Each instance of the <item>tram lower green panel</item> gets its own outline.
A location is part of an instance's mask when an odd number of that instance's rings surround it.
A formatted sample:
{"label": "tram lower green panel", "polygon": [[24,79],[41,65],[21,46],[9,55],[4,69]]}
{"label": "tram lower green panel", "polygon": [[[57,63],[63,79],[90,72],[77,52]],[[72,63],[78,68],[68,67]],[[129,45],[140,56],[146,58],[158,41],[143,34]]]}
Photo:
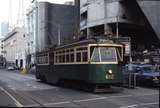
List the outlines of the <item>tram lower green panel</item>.
{"label": "tram lower green panel", "polygon": [[[53,69],[49,76],[51,80],[54,78],[58,79],[58,80],[62,79],[66,79],[77,80],[84,81],[90,83],[98,83],[96,84],[100,83],[102,84],[117,83],[122,83],[122,73],[121,66],[119,66],[116,64],[87,64],[89,65],[83,64],[85,65],[81,64],[77,64],[73,65],[54,65]],[[113,72],[114,78],[112,79],[106,79],[106,77],[108,70],[112,70]]]}

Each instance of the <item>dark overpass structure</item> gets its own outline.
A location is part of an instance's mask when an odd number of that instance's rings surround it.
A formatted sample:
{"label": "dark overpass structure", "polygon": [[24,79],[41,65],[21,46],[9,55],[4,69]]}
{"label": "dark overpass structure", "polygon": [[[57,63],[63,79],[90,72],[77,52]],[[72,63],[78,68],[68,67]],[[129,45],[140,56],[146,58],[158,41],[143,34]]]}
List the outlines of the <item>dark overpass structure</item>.
{"label": "dark overpass structure", "polygon": [[158,0],[137,0],[137,3],[144,15],[146,19],[147,19],[149,23],[156,35],[159,39],[160,42],[160,1]]}

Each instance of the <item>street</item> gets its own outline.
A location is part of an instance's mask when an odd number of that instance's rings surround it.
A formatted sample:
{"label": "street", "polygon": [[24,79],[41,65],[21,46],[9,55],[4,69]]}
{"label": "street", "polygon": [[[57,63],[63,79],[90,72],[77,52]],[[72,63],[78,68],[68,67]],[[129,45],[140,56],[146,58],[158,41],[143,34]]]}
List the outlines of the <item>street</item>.
{"label": "street", "polygon": [[103,93],[99,94],[91,93],[83,91],[66,88],[56,86],[42,83],[42,82],[36,80],[34,76],[35,75],[23,75],[18,72],[12,71],[0,70],[0,106],[6,106],[27,107],[68,107],[89,108],[99,108],[97,107],[104,108],[159,108],[159,91],[158,89],[150,88],[144,88],[138,87],[135,89],[130,89],[124,88],[123,92],[117,93]]}

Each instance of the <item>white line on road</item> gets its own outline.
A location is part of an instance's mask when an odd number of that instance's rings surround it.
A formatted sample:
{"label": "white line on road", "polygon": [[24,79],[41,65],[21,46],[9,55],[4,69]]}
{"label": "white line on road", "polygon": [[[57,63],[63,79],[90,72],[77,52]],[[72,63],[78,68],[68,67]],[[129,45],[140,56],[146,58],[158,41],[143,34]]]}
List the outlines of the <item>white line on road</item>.
{"label": "white line on road", "polygon": [[28,76],[26,76],[24,77],[32,80],[36,80],[36,78]]}
{"label": "white line on road", "polygon": [[151,94],[146,94],[134,95],[137,96],[146,96],[155,95],[159,95],[159,93],[149,93]]}
{"label": "white line on road", "polygon": [[132,105],[120,107],[121,108],[130,108],[138,106],[138,104],[134,104]]}
{"label": "white line on road", "polygon": [[63,102],[50,103],[46,103],[42,105],[46,105],[44,106],[48,105],[54,105],[67,104],[72,102],[69,101],[65,101]]}
{"label": "white line on road", "polygon": [[99,98],[93,98],[89,99],[77,100],[72,101],[74,102],[84,102],[97,100],[102,100],[108,98],[106,97],[101,97]]}
{"label": "white line on road", "polygon": [[103,100],[109,98],[123,98],[135,96],[142,96],[155,95],[157,93],[153,94],[149,94],[137,95],[127,95],[113,96],[104,97],[94,98],[87,99],[77,100],[72,101],[74,102],[83,102],[90,101],[99,100]]}
{"label": "white line on road", "polygon": [[23,107],[38,107],[40,105],[36,104],[31,104],[33,105],[27,105]]}
{"label": "white line on road", "polygon": [[1,86],[0,89],[6,93],[15,103],[17,106],[18,107],[23,107],[23,105],[17,100],[8,92],[3,88]]}
{"label": "white line on road", "polygon": [[160,104],[156,102],[152,102],[154,103],[145,103],[135,104],[127,106],[123,106],[119,108],[130,108],[140,106],[144,106],[151,105]]}
{"label": "white line on road", "polygon": [[155,102],[151,103],[141,103],[140,105],[144,106],[147,105],[153,105],[160,104],[158,102]]}
{"label": "white line on road", "polygon": [[121,95],[119,96],[108,96],[108,98],[121,98],[130,97],[134,95]]}

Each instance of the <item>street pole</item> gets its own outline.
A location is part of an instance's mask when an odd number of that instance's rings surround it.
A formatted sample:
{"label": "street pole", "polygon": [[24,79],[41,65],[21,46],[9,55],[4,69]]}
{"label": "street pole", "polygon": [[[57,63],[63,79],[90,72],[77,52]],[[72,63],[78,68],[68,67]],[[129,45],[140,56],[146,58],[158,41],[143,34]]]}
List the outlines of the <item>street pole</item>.
{"label": "street pole", "polygon": [[117,17],[116,29],[116,35],[118,39],[119,36],[119,19],[117,15],[116,19]]}
{"label": "street pole", "polygon": [[130,56],[129,54],[130,58],[130,63],[132,63],[132,52],[131,47],[132,49],[131,44],[131,37],[129,37],[130,50]]}
{"label": "street pole", "polygon": [[61,43],[61,27],[59,23],[58,25],[58,43],[59,47]]}

